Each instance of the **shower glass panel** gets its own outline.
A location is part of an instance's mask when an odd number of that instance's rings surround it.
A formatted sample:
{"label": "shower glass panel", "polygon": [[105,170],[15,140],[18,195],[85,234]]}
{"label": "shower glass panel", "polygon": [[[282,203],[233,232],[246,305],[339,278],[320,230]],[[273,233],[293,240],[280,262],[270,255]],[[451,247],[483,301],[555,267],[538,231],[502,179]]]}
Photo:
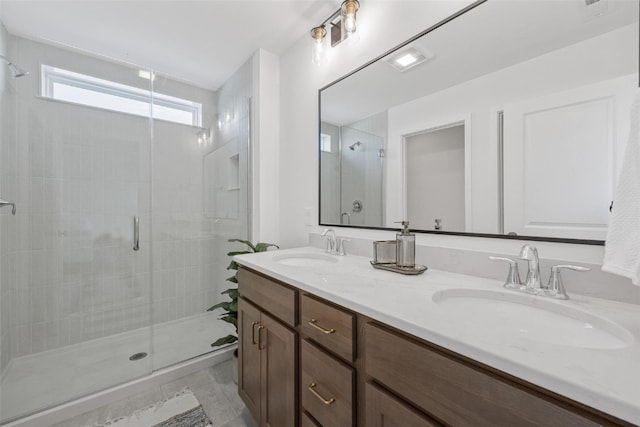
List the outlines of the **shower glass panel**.
{"label": "shower glass panel", "polygon": [[[73,51],[10,35],[2,28],[2,53],[31,74],[12,79],[3,68],[1,75],[2,131],[0,135],[0,197],[17,202],[16,216],[4,209],[0,213],[0,278],[2,331],[0,401],[0,416],[3,422],[147,375],[152,371],[151,357],[129,358],[138,353],[151,354],[150,322],[151,316],[151,287],[149,218],[151,139],[150,103],[146,102],[147,114],[138,115],[84,105],[80,101],[92,96],[91,85],[83,85],[81,80],[61,79],[50,81],[40,71],[43,64],[127,87],[133,92],[150,95],[150,81],[139,77],[139,69]],[[140,217],[139,251],[134,251],[134,217]],[[76,103],[72,95],[84,89]],[[106,94],[102,91],[93,93],[97,99]],[[48,93],[40,84],[51,83]],[[110,106],[118,103],[117,97],[112,97]]]}
{"label": "shower glass panel", "polygon": [[341,138],[341,177],[340,181],[341,195],[340,224],[383,226],[383,191],[382,186],[383,182],[384,138],[375,134],[354,128],[350,126],[342,126],[340,130]]}
{"label": "shower glass panel", "polygon": [[[230,261],[226,253],[238,247],[228,242],[230,238],[246,239],[248,235],[248,191],[249,99],[244,92],[243,77],[250,77],[250,70],[244,66],[230,82],[214,92],[156,73],[153,80],[153,96],[167,96],[194,101],[201,117],[193,121],[203,124],[198,126],[173,123],[154,113],[154,128],[151,220],[152,224],[153,320],[154,370],[161,368],[216,350],[210,346],[217,339],[236,332],[234,326],[219,320],[220,310],[206,311],[224,297],[220,294],[232,284],[225,279],[234,273],[226,269]],[[154,109],[163,108],[154,103]]]}

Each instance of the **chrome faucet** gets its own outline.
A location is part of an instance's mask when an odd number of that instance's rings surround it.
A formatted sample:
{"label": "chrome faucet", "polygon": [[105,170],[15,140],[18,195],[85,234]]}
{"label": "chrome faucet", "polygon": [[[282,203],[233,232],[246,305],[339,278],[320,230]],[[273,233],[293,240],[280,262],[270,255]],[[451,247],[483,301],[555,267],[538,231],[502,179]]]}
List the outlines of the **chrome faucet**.
{"label": "chrome faucet", "polygon": [[520,249],[519,259],[528,261],[529,269],[524,285],[521,285],[516,261],[508,258],[490,256],[489,259],[493,261],[501,261],[508,262],[510,266],[508,277],[503,286],[508,289],[535,294],[535,295],[544,296],[556,299],[570,299],[564,288],[561,278],[560,271],[564,269],[572,270],[582,272],[590,271],[590,269],[585,267],[570,265],[556,265],[551,268],[551,274],[547,285],[543,285],[541,282],[538,252],[536,248],[530,244],[526,244]]}
{"label": "chrome faucet", "polygon": [[528,292],[537,293],[543,288],[541,281],[538,251],[533,245],[526,244],[520,249],[519,259],[528,261],[529,266],[525,284],[525,288]]}
{"label": "chrome faucet", "polygon": [[327,244],[325,252],[334,255],[346,256],[346,252],[344,244],[345,242],[349,242],[350,240],[345,238],[337,237],[333,229],[329,228],[324,230],[321,234],[321,236],[327,238]]}
{"label": "chrome faucet", "polygon": [[327,253],[332,254],[336,254],[337,244],[336,235],[334,230],[330,228],[324,230],[321,234],[321,236],[327,239],[326,252]]}

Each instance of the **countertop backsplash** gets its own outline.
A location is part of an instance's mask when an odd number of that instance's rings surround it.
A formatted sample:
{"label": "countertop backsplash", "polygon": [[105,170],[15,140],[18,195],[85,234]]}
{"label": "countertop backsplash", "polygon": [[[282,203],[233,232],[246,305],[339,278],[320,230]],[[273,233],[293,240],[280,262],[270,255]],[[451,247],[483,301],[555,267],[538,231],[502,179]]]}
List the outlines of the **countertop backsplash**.
{"label": "countertop backsplash", "polygon": [[[508,267],[505,263],[490,261],[489,256],[509,257],[513,259],[517,258],[518,253],[502,253],[460,249],[426,245],[418,242],[416,246],[416,263],[421,264],[434,269],[499,280],[507,279]],[[601,271],[601,264],[579,262],[574,264],[591,268],[591,271],[584,273],[565,271],[562,274],[563,283],[569,296],[574,293],[587,296],[640,305],[640,287],[633,285],[629,279]],[[346,245],[347,253],[373,258],[373,239],[348,236],[349,241]],[[548,259],[544,257],[544,251],[540,251],[540,269],[543,283],[547,283],[550,275],[550,270],[553,265],[572,263],[571,260]],[[309,246],[324,248],[327,242],[318,233],[309,233]],[[525,280],[528,267],[526,261],[518,261],[521,280]],[[388,239],[388,235],[381,235],[381,240]],[[340,230],[336,230],[337,234],[341,236]]]}

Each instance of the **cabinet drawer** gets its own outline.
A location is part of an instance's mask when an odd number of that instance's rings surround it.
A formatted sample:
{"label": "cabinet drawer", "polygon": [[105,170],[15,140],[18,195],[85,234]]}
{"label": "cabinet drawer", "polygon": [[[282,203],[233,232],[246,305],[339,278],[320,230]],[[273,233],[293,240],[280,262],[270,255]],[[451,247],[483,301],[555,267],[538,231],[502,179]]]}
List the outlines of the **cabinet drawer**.
{"label": "cabinet drawer", "polygon": [[301,415],[301,427],[320,427],[307,413],[303,411]]}
{"label": "cabinet drawer", "polygon": [[401,401],[392,396],[371,383],[367,383],[365,387],[366,389],[366,421],[365,425],[368,427],[393,427],[397,426],[408,427],[441,427],[441,425],[429,419],[425,416]]}
{"label": "cabinet drawer", "polygon": [[355,341],[354,337],[355,325],[355,316],[352,314],[312,298],[304,294],[301,298],[301,322],[302,332],[321,345],[348,361],[353,361],[355,353]]}
{"label": "cabinet drawer", "polygon": [[253,272],[244,268],[240,268],[238,272],[238,286],[240,294],[266,311],[272,314],[288,325],[295,326],[296,312],[297,302],[296,304],[297,293],[295,290]]}
{"label": "cabinet drawer", "polygon": [[590,415],[583,416],[555,404],[533,392],[529,392],[505,378],[499,378],[495,373],[450,357],[436,350],[370,323],[366,327],[365,337],[366,373],[396,392],[444,423],[457,426],[489,427],[500,426],[555,426],[559,427],[576,426],[584,427],[601,425],[593,420]]}
{"label": "cabinet drawer", "polygon": [[323,426],[349,426],[354,425],[354,399],[355,373],[352,368],[305,340],[301,341],[301,392],[302,406]]}

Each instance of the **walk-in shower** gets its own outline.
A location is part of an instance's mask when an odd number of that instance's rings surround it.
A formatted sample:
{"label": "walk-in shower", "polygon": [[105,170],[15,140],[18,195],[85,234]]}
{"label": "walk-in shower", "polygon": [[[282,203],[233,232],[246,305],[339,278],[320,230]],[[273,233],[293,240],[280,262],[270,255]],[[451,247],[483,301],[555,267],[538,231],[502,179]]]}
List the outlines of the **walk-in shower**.
{"label": "walk-in shower", "polygon": [[0,55],[0,60],[1,60],[6,63],[12,74],[12,78],[17,78],[22,77],[29,74],[29,72],[22,69],[18,67],[9,60],[9,59],[2,55]]}
{"label": "walk-in shower", "polygon": [[[225,298],[227,253],[235,248],[227,241],[231,238],[249,239],[249,201],[248,172],[251,81],[251,60],[217,91],[203,89],[149,69],[10,34],[0,24],[0,57],[11,72],[0,72],[0,207],[0,258],[0,424],[135,380],[148,378],[153,373],[215,351],[210,344],[235,330],[206,309]],[[217,117],[223,115],[233,118],[217,126]],[[211,129],[205,138],[199,138],[202,129]],[[155,77],[144,79],[141,70]]]}

